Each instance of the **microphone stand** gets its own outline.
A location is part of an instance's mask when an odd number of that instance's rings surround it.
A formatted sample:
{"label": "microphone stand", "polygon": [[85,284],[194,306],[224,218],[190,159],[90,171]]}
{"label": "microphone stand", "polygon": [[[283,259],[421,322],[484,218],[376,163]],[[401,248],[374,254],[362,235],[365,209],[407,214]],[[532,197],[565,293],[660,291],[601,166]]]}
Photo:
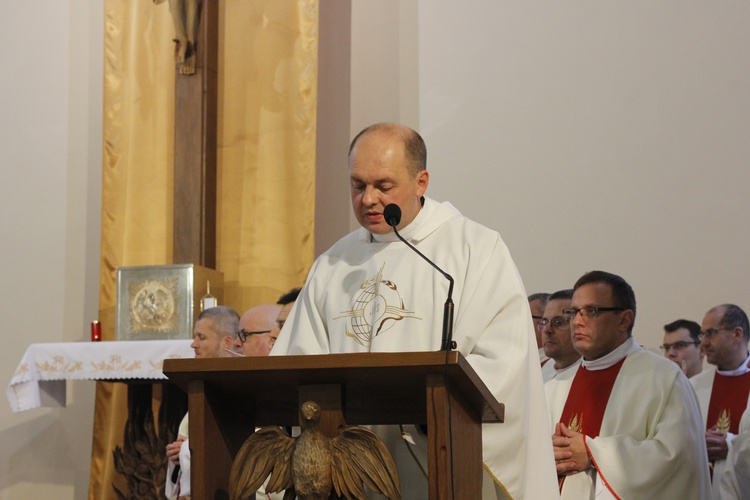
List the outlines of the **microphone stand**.
{"label": "microphone stand", "polygon": [[454,304],[452,300],[452,294],[454,283],[453,278],[441,269],[434,263],[400,235],[396,227],[397,222],[392,218],[388,218],[387,223],[393,228],[394,232],[398,238],[426,261],[446,278],[449,282],[449,287],[448,296],[444,306],[441,351],[450,351],[456,348],[456,343],[452,340],[453,332],[453,322]]}
{"label": "microphone stand", "polygon": [[[453,332],[453,318],[454,304],[452,300],[452,294],[454,283],[453,278],[441,269],[433,262],[407,241],[400,235],[396,227],[400,221],[401,217],[401,210],[396,204],[390,204],[385,207],[384,216],[388,225],[392,227],[397,237],[410,248],[426,261],[449,281],[449,287],[448,296],[444,306],[442,339],[441,346],[441,352],[445,352],[445,366],[447,375],[448,356],[451,351],[456,348],[456,342],[452,340]],[[449,404],[448,409],[448,417],[449,443],[452,450],[453,433],[452,430],[452,416],[451,407]],[[451,453],[450,460],[450,474],[453,475],[453,456]],[[452,490],[451,499],[456,499],[455,490]],[[446,390],[450,392],[450,385],[446,384]],[[455,484],[451,483],[454,488]]]}

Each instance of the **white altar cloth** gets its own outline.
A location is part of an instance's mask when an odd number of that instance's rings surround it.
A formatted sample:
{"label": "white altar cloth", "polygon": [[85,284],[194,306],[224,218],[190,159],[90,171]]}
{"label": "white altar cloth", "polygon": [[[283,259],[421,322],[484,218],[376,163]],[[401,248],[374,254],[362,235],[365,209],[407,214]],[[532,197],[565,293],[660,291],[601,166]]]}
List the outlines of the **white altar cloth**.
{"label": "white altar cloth", "polygon": [[45,406],[65,405],[66,380],[101,380],[122,381],[132,379],[167,379],[162,370],[162,360],[169,358],[194,358],[194,352],[190,347],[191,339],[174,340],[116,341],[57,343],[31,344],[21,360],[7,388],[7,397],[13,411],[18,412],[42,406],[42,390],[53,400],[44,399]]}

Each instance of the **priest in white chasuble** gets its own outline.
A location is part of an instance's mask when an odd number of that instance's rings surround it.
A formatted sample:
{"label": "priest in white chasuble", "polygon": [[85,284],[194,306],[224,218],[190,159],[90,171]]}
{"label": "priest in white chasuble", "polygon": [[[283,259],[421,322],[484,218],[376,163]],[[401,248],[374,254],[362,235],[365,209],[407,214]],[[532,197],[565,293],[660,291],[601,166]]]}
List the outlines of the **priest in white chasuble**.
{"label": "priest in white chasuble", "polygon": [[574,375],[552,379],[545,386],[549,399],[550,419],[554,426],[552,439],[562,499],[678,499],[711,499],[709,470],[699,408],[694,394],[687,379],[676,364],[639,346],[631,336],[636,313],[635,295],[629,284],[619,276],[601,271],[592,271],[579,279],[575,286],[571,306],[564,314],[570,320],[574,346],[582,355],[582,361]]}
{"label": "priest in white chasuble", "polygon": [[701,327],[701,346],[709,363],[715,367],[692,377],[690,381],[696,393],[702,413],[708,460],[712,467],[713,492],[716,499],[719,494],[719,479],[723,473],[729,445],[739,432],[740,419],[747,406],[750,389],[750,356],[748,352],[748,340],[750,340],[750,327],[746,313],[739,307],[733,304],[724,304],[712,308],[705,314]]}
{"label": "priest in white chasuble", "polygon": [[714,500],[743,500],[750,491],[750,404],[744,412],[740,422],[739,433],[730,443],[723,470],[720,475],[714,472],[713,485],[719,485],[718,490],[719,494],[714,496]]}
{"label": "priest in white chasuble", "polygon": [[539,362],[526,294],[516,266],[499,234],[462,216],[452,205],[423,197],[429,181],[424,141],[414,130],[398,124],[377,124],[362,131],[351,144],[349,156],[350,189],[354,214],[362,228],[344,237],[317,259],[271,354],[318,354],[322,353],[436,351],[441,348],[443,309],[449,286],[447,279],[398,239],[382,213],[388,204],[398,204],[403,215],[395,225],[402,236],[456,280],[452,296],[455,306],[453,340],[494,396],[506,406],[505,423],[483,425],[483,457],[485,468],[493,474],[498,498],[550,499],[558,497]]}

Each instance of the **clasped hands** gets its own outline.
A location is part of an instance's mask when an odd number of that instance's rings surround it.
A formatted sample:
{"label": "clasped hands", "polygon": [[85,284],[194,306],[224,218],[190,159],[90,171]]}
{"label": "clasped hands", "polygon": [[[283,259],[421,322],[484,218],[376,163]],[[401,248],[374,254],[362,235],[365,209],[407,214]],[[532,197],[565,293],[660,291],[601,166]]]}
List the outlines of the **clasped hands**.
{"label": "clasped hands", "polygon": [[726,459],[728,452],[727,437],[727,433],[720,431],[714,426],[706,431],[706,443],[708,458],[709,462]]}
{"label": "clasped hands", "polygon": [[584,442],[584,435],[580,433],[572,431],[563,423],[556,423],[555,432],[552,436],[552,441],[557,472],[558,476],[569,476],[592,468],[592,464]]}
{"label": "clasped hands", "polygon": [[181,447],[182,443],[187,439],[186,436],[179,435],[176,441],[167,445],[166,448],[166,455],[168,460],[175,464],[179,464],[179,454]]}

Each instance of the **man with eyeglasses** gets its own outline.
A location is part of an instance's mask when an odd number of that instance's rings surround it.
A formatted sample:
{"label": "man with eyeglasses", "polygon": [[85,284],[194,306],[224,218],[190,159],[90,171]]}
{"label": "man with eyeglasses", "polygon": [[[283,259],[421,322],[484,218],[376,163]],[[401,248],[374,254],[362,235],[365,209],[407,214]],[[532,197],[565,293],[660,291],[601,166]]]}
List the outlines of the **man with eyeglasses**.
{"label": "man with eyeglasses", "polygon": [[708,363],[716,367],[693,377],[690,381],[696,393],[702,412],[708,459],[713,468],[713,486],[714,496],[718,498],[718,481],[715,479],[722,476],[729,445],[739,431],[740,418],[748,403],[748,394],[750,390],[750,356],[748,352],[748,342],[750,338],[750,327],[747,314],[735,304],[723,304],[712,308],[704,316],[701,327],[701,341]]}
{"label": "man with eyeglasses", "polygon": [[602,271],[591,271],[576,282],[570,308],[563,312],[571,321],[573,345],[583,356],[574,377],[553,379],[546,383],[551,422],[555,422],[552,439],[562,499],[605,498],[711,499],[710,482],[698,404],[688,381],[674,363],[639,346],[632,337],[636,308],[635,294],[629,284],[619,276]]}
{"label": "man with eyeglasses", "polygon": [[251,308],[246,311],[240,319],[238,334],[234,344],[235,351],[245,356],[267,356],[270,352],[275,342],[278,332],[273,332],[276,325],[276,318],[281,310],[281,306],[274,304],[262,304]]}
{"label": "man with eyeglasses", "polygon": [[581,355],[575,349],[572,342],[569,319],[563,316],[563,310],[570,308],[573,289],[559,291],[550,295],[541,318],[538,322],[538,331],[542,340],[543,350],[549,361],[542,364],[542,373],[544,382],[568,372],[574,372]]}
{"label": "man with eyeglasses", "polygon": [[689,378],[703,371],[704,352],[700,346],[700,325],[696,322],[684,319],[679,319],[664,326],[664,331],[663,344],[659,347],[664,353],[665,357],[678,364],[681,368],[684,374]]}
{"label": "man with eyeglasses", "polygon": [[[268,356],[274,346],[284,320],[278,322],[281,317],[285,318],[295,299],[294,290],[298,293],[299,289],[294,289],[282,295],[276,304],[264,304],[252,307],[246,311],[240,319],[238,335],[234,347],[238,353],[248,357],[253,356]],[[284,492],[271,494],[265,491],[267,480],[256,493],[256,498],[282,500]]]}
{"label": "man with eyeglasses", "polygon": [[551,294],[544,292],[532,293],[527,297],[531,314],[532,321],[534,328],[540,363],[544,364],[549,359],[545,354],[543,347],[543,343],[542,336],[540,332],[538,324],[542,317],[549,298]]}
{"label": "man with eyeglasses", "polygon": [[[196,358],[206,358],[229,357],[236,339],[240,318],[237,312],[227,306],[217,306],[203,310],[199,315],[194,325],[192,346]],[[165,495],[170,499],[190,499],[190,454],[188,436],[188,414],[186,414],[179,427],[177,440],[167,445],[166,454],[168,461]]]}

